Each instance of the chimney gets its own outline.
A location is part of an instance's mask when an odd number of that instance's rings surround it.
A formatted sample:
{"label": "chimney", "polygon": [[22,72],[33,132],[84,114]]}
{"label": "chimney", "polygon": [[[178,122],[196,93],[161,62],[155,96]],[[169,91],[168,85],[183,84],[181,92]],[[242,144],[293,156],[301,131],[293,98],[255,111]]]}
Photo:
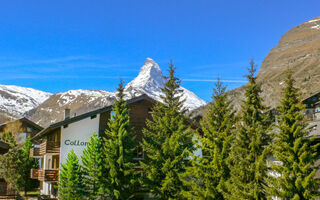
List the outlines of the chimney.
{"label": "chimney", "polygon": [[70,111],[72,111],[68,108],[66,108],[65,111],[65,118],[63,119],[69,119],[70,117]]}

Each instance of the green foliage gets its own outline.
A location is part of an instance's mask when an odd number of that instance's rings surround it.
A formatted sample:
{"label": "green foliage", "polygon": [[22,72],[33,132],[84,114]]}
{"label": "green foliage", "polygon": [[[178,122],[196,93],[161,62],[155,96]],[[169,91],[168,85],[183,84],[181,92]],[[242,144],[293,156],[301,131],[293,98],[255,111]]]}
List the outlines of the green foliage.
{"label": "green foliage", "polygon": [[270,126],[269,117],[262,112],[266,109],[265,108],[262,103],[262,99],[260,96],[261,88],[256,82],[256,77],[254,76],[255,70],[255,66],[253,61],[251,59],[248,78],[249,82],[246,88],[245,94],[246,98],[241,111],[240,122],[235,132],[229,162],[229,166],[231,175],[228,186],[227,199],[246,199],[250,200],[266,199],[265,186],[265,178],[267,175],[267,165],[266,160],[269,153],[267,147],[270,142],[270,135],[267,133],[270,132]]}
{"label": "green foliage", "polygon": [[127,104],[124,98],[124,92],[123,83],[122,80],[118,87],[117,99],[113,107],[113,113],[111,118],[108,123],[108,127],[105,132],[104,149],[105,159],[104,163],[106,168],[108,172],[105,176],[105,181],[108,185],[105,189],[105,193],[112,199],[132,199],[137,190],[137,173],[134,167],[138,164],[134,160],[134,153],[136,149],[137,145],[134,135],[134,130],[130,124],[129,109]]}
{"label": "green foliage", "polygon": [[83,155],[81,156],[83,165],[82,164],[83,174],[83,181],[85,188],[85,196],[89,198],[88,199],[92,200],[99,199],[104,199],[103,190],[105,185],[103,180],[104,178],[104,173],[106,172],[104,167],[103,160],[104,162],[103,146],[100,136],[99,138],[95,132],[92,137],[90,139],[87,145],[85,150],[83,151]]}
{"label": "green foliage", "polygon": [[68,154],[67,158],[66,163],[61,164],[60,172],[59,177],[58,189],[59,199],[64,200],[78,200],[83,198],[83,191],[84,187],[83,182],[83,176],[81,168],[77,157],[73,150],[71,150]]}
{"label": "green foliage", "polygon": [[187,169],[186,177],[190,177],[183,183],[188,186],[188,190],[184,192],[184,196],[189,199],[225,199],[223,195],[226,180],[228,180],[230,176],[230,171],[227,162],[229,155],[231,144],[233,126],[235,122],[234,112],[232,110],[231,102],[227,100],[226,87],[221,84],[219,77],[212,97],[213,101],[209,105],[201,123],[203,135],[198,136],[201,145],[202,151],[204,154],[202,158],[197,158],[192,162],[192,166]]}
{"label": "green foliage", "polygon": [[9,152],[4,155],[0,155],[0,169],[0,177],[4,178],[7,183],[11,184],[15,189],[20,191],[24,191],[25,195],[26,195],[28,191],[35,188],[39,185],[38,181],[30,178],[30,172],[32,168],[38,168],[38,160],[34,158],[30,158],[29,155],[30,150],[33,146],[31,142],[29,136],[26,140],[22,147],[17,145],[13,135],[10,133],[3,133],[1,136],[1,140],[8,143],[10,146]]}
{"label": "green foliage", "polygon": [[0,133],[0,141],[2,141],[8,144],[10,144],[8,145],[12,148],[17,146],[17,144],[13,135],[11,132],[3,132],[5,133]]}
{"label": "green foliage", "polygon": [[319,143],[317,146],[313,138],[308,136],[309,132],[306,128],[308,126],[304,121],[303,108],[299,100],[298,89],[294,87],[294,80],[290,71],[289,70],[286,81],[286,86],[283,91],[283,97],[279,111],[280,115],[277,127],[279,130],[276,136],[273,148],[273,154],[278,163],[272,163],[272,170],[273,174],[270,177],[269,189],[270,197],[278,197],[282,199],[299,200],[315,199],[320,198],[320,180],[315,178],[315,174],[318,167],[316,167],[315,163],[319,158],[319,153],[317,153],[317,148],[319,148]]}
{"label": "green foliage", "polygon": [[141,164],[143,168],[145,176],[144,179],[144,186],[158,199],[179,199],[183,184],[180,175],[185,172],[185,168],[189,163],[188,158],[191,152],[194,150],[192,141],[193,133],[188,125],[187,119],[184,115],[183,102],[180,87],[180,80],[174,76],[175,69],[171,63],[169,70],[170,74],[162,90],[165,94],[162,98],[164,104],[159,103],[152,108],[151,119],[146,121],[146,127],[143,131],[144,135],[144,139],[142,145],[145,152],[145,160]]}
{"label": "green foliage", "polygon": [[30,150],[33,146],[33,145],[29,136],[19,152],[19,158],[17,161],[19,173],[21,177],[18,182],[18,187],[19,189],[24,191],[26,196],[28,191],[35,188],[39,185],[39,184],[38,180],[32,179],[30,177],[30,172],[32,168],[35,169],[39,168],[38,163],[38,159],[33,158],[29,156],[30,154]]}
{"label": "green foliage", "polygon": [[18,190],[18,183],[20,178],[21,180],[21,175],[19,172],[19,163],[17,162],[20,158],[21,152],[18,148],[16,144],[15,140],[12,134],[10,132],[8,133],[2,133],[1,136],[0,140],[9,144],[10,148],[8,152],[4,155],[0,155],[0,177],[2,178],[9,184]]}

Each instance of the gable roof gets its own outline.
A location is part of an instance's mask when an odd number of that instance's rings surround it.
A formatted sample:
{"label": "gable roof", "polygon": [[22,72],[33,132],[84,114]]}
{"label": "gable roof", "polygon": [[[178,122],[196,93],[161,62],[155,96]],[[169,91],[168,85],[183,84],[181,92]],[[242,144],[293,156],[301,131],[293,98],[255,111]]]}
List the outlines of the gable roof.
{"label": "gable roof", "polygon": [[39,130],[39,131],[43,130],[43,127],[42,127],[34,122],[25,117],[22,117],[22,118],[10,121],[9,121],[5,123],[0,124],[0,127],[6,126],[7,124],[12,123],[16,121],[19,121],[24,122],[33,126]]}
{"label": "gable roof", "polygon": [[305,105],[306,101],[307,101],[312,98],[315,97],[319,96],[320,95],[320,91],[319,91],[315,93],[314,93],[311,95],[310,95],[307,97],[303,99],[302,98],[302,103],[304,103]]}
{"label": "gable roof", "polygon": [[[113,104],[102,108],[79,115],[75,117],[69,118],[64,120],[50,125],[44,129],[34,136],[31,140],[33,141],[39,139],[44,135],[53,130],[66,125],[73,123],[92,116],[108,111],[111,111],[112,109]],[[128,105],[134,103],[144,100],[146,100],[155,104],[155,103],[159,102],[149,97],[148,95],[144,94],[143,95],[127,100],[127,103]]]}

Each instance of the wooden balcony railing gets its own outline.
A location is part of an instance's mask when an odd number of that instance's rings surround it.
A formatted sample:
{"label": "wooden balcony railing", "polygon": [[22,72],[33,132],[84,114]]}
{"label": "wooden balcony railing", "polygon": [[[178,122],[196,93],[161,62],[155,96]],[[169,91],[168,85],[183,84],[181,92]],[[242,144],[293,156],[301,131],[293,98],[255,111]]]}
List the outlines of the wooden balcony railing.
{"label": "wooden balcony railing", "polygon": [[40,169],[31,169],[30,178],[33,179],[38,179],[39,177],[39,175]]}
{"label": "wooden balcony railing", "polygon": [[44,141],[44,142],[40,144],[40,155],[43,155],[48,153],[55,154],[59,154],[60,152],[60,142],[48,141]]}
{"label": "wooden balcony railing", "polygon": [[37,178],[41,181],[50,182],[57,182],[59,179],[59,169],[49,169],[43,170],[45,169],[40,169],[39,172],[39,178]]}
{"label": "wooden balcony railing", "polygon": [[31,148],[30,151],[30,157],[37,158],[43,157],[40,155],[40,148],[33,147],[35,148]]}

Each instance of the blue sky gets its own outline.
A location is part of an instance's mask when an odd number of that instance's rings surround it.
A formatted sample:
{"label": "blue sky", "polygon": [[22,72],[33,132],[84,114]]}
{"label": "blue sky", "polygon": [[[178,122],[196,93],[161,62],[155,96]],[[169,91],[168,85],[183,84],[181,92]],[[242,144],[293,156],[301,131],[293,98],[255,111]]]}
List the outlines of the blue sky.
{"label": "blue sky", "polygon": [[244,83],[244,77],[250,58],[253,57],[259,65],[267,54],[278,42],[281,36],[292,27],[320,15],[320,0],[232,0],[228,1],[216,0],[122,0],[113,1],[103,0],[54,0],[21,0],[17,1],[0,1],[0,84],[11,84],[35,88],[49,92],[60,92],[72,89],[102,89],[114,92],[121,76],[126,83],[133,79],[138,73],[146,58],[150,57],[160,64],[162,69],[165,73],[169,62],[172,58],[177,68],[177,76],[183,80],[182,85],[191,90],[206,101],[210,100],[213,84],[218,75],[224,80],[230,89],[240,86]]}

